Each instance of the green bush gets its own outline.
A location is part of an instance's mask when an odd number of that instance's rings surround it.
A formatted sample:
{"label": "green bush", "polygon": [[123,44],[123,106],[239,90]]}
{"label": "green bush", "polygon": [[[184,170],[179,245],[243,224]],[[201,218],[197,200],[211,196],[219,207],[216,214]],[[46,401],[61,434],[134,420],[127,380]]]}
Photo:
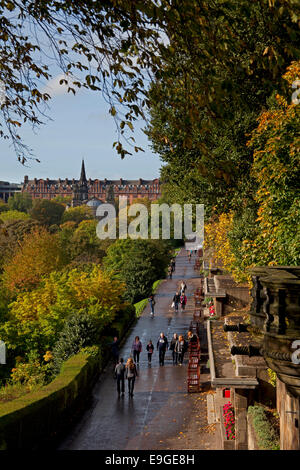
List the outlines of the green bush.
{"label": "green bush", "polygon": [[94,344],[97,342],[97,326],[95,321],[89,314],[74,314],[67,319],[63,329],[60,333],[58,340],[54,347],[53,352],[54,359],[53,364],[53,372],[56,373],[60,370],[62,363],[72,356],[78,353],[81,349]]}
{"label": "green bush", "polygon": [[268,420],[266,412],[263,406],[258,405],[248,407],[248,414],[251,416],[255,433],[257,437],[258,446],[260,450],[279,450],[280,446],[279,437],[277,431],[273,427],[269,420]]}

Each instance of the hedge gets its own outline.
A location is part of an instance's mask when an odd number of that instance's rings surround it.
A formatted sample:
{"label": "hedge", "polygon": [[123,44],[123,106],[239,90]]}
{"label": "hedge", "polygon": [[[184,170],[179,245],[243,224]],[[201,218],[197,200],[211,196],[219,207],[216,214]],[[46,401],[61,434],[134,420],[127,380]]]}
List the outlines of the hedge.
{"label": "hedge", "polygon": [[[33,450],[45,446],[46,442],[52,440],[63,432],[86,406],[87,400],[91,395],[93,386],[100,372],[106,364],[111,350],[105,346],[93,346],[68,359],[63,365],[60,373],[51,383],[37,390],[24,395],[16,399],[0,404],[0,450],[23,449]],[[116,319],[111,325],[107,334],[124,336],[135,317],[135,311],[133,306],[128,306],[122,313],[121,317]]]}
{"label": "hedge", "polygon": [[29,393],[19,398],[0,405],[0,450],[23,449],[37,449],[45,441],[59,433],[71,420],[73,414],[83,407],[91,391],[100,369],[104,365],[99,347],[97,353],[89,354],[82,352],[72,357],[63,364],[60,374],[49,384],[36,391]]}

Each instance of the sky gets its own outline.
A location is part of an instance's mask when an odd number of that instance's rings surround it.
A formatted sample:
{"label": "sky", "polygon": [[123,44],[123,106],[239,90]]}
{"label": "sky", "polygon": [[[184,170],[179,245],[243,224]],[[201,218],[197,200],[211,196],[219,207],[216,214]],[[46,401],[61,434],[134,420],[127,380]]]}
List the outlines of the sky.
{"label": "sky", "polygon": [[57,75],[46,85],[52,97],[50,101],[50,109],[46,112],[52,120],[48,121],[34,132],[30,127],[25,128],[21,133],[25,143],[33,150],[34,155],[41,162],[29,161],[25,167],[18,162],[15,152],[8,141],[0,140],[0,180],[18,183],[24,181],[24,176],[28,175],[29,179],[42,178],[56,179],[61,178],[79,178],[82,158],[84,158],[87,178],[128,179],[153,179],[159,177],[159,171],[161,164],[159,157],[152,152],[147,138],[141,130],[143,123],[139,124],[138,129],[132,134],[136,141],[136,145],[143,147],[146,152],[139,152],[122,160],[111,146],[117,138],[115,124],[108,112],[108,106],[102,97],[101,93],[81,89],[75,96],[58,84],[61,77]]}

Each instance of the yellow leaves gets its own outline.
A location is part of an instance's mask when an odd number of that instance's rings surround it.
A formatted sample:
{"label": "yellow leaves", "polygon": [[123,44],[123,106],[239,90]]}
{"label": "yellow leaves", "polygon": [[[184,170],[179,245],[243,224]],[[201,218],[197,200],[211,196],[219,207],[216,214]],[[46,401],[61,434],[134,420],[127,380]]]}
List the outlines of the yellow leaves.
{"label": "yellow leaves", "polygon": [[46,351],[45,355],[43,357],[45,361],[46,362],[50,362],[48,361],[52,360],[53,356],[51,352],[52,351]]}

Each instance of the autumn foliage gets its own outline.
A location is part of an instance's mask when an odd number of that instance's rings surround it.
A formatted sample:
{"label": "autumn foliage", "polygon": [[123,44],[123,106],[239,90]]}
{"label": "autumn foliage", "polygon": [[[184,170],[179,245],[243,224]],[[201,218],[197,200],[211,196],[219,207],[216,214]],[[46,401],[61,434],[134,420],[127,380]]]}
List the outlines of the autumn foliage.
{"label": "autumn foliage", "polygon": [[44,228],[39,228],[30,233],[25,235],[23,241],[22,245],[19,245],[11,259],[5,264],[3,274],[3,284],[12,295],[19,291],[26,291],[35,287],[40,283],[43,277],[53,271],[61,268],[64,263],[64,252],[57,235],[51,234]]}

